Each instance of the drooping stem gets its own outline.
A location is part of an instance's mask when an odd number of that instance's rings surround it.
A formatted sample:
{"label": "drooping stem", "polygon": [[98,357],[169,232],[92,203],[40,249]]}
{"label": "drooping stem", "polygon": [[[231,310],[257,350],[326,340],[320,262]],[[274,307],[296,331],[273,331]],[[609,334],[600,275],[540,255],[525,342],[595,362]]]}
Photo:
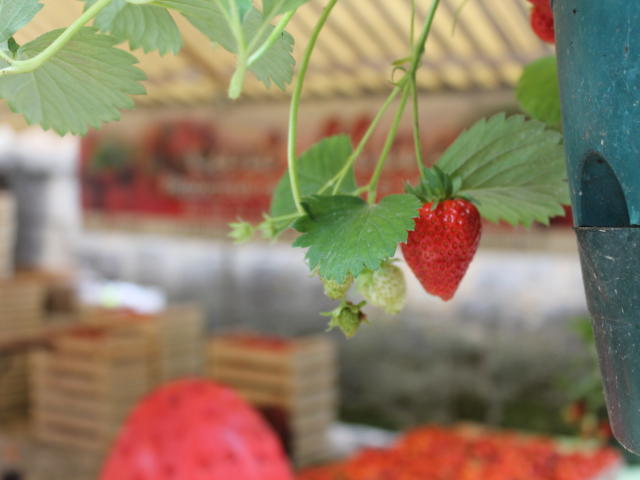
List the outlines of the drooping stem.
{"label": "drooping stem", "polygon": [[297,165],[297,133],[300,104],[303,89],[311,58],[321,32],[338,0],[330,0],[322,13],[312,33],[304,53],[300,68],[292,96],[289,123],[288,154],[288,168],[293,198],[296,208],[299,213],[305,213],[301,203],[301,194],[299,184]]}
{"label": "drooping stem", "polygon": [[[385,163],[392,148],[410,95],[415,88],[416,83],[416,75],[424,54],[427,40],[431,31],[436,12],[440,4],[440,0],[433,0],[428,16],[420,36],[414,47],[410,68],[406,75],[401,82],[404,88],[402,98],[388,136],[377,164],[368,186],[368,202],[371,204],[376,201],[378,183]],[[415,99],[417,104],[417,92],[415,92]],[[418,106],[414,105],[414,108],[417,112]]]}
{"label": "drooping stem", "polygon": [[27,60],[14,60],[11,66],[0,71],[0,75],[5,74],[15,74],[28,73],[37,69],[60,51],[84,25],[93,19],[114,0],[98,0],[79,17],[68,27],[44,50],[37,55]]}
{"label": "drooping stem", "polygon": [[227,20],[235,38],[237,50],[237,67],[231,79],[228,94],[231,99],[237,99],[241,95],[248,67],[248,52],[241,18],[239,8],[235,0],[229,0],[231,15]]}
{"label": "drooping stem", "polygon": [[333,192],[334,196],[338,192],[342,185],[347,174],[357,159],[363,152],[366,145],[375,131],[378,125],[395,99],[402,90],[402,86],[395,86],[385,102],[377,113],[365,134],[354,151],[350,156],[343,167],[334,178],[329,181],[317,194],[323,194],[332,184],[334,185]]}
{"label": "drooping stem", "polygon": [[415,33],[416,13],[417,9],[416,4],[416,0],[411,0],[411,7],[410,30],[410,34],[409,38],[410,42],[409,44],[411,49],[413,49],[415,44]]}
{"label": "drooping stem", "polygon": [[411,85],[413,101],[413,134],[415,146],[415,152],[418,169],[421,179],[424,179],[424,163],[422,142],[420,120],[419,102],[417,85],[414,77]]}
{"label": "drooping stem", "polygon": [[[293,10],[284,15],[283,17],[262,45],[259,46],[250,56],[248,60],[248,66],[250,67],[257,61],[280,39],[282,34],[297,11]],[[256,48],[256,45],[251,44],[249,47],[250,52]]]}
{"label": "drooping stem", "polygon": [[436,12],[440,4],[440,0],[434,0],[431,7],[420,37],[416,45],[413,56],[411,67],[409,73],[411,76],[415,76],[424,55],[427,40],[431,31]]}
{"label": "drooping stem", "polygon": [[16,61],[8,55],[2,50],[0,48],[0,58],[10,64],[12,64]]}
{"label": "drooping stem", "polygon": [[411,86],[405,83],[403,92],[399,106],[392,124],[384,146],[370,181],[368,189],[368,202],[371,204],[375,203],[377,195],[377,188],[384,166],[394,144],[408,101],[411,90]]}

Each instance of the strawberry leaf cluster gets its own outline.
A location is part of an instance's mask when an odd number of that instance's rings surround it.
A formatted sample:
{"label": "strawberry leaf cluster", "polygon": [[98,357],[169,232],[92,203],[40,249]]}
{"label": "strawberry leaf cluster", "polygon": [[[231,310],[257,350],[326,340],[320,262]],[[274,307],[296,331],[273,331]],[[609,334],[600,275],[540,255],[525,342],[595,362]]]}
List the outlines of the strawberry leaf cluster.
{"label": "strawberry leaf cluster", "polygon": [[[0,0],[0,98],[5,100],[14,111],[23,115],[28,123],[36,124],[59,133],[85,134],[88,129],[119,118],[120,110],[134,106],[130,95],[142,95],[146,91],[140,83],[146,77],[134,64],[138,62],[134,56],[115,46],[126,41],[131,50],[156,51],[161,55],[179,52],[183,44],[182,36],[175,19],[176,14],[182,16],[214,42],[237,56],[237,74],[233,79],[229,94],[235,98],[242,92],[246,71],[250,71],[267,86],[275,85],[284,90],[291,81],[295,63],[292,53],[295,39],[284,30],[286,21],[277,27],[271,23],[280,15],[289,15],[308,0],[263,0],[261,12],[248,0],[85,0],[85,14],[66,29],[49,32],[21,47],[16,44],[12,36],[32,20],[43,6],[38,0]],[[93,27],[86,26],[92,21]]]}

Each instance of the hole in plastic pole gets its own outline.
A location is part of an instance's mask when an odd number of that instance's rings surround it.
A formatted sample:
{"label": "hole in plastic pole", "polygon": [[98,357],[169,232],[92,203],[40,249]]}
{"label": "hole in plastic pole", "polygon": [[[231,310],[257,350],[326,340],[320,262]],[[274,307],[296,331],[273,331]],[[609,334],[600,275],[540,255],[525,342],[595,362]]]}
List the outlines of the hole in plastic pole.
{"label": "hole in plastic pole", "polygon": [[581,226],[600,227],[622,227],[629,226],[629,214],[624,193],[615,173],[603,156],[596,152],[591,152],[586,157],[583,163],[581,179],[581,206],[582,216],[580,220]]}

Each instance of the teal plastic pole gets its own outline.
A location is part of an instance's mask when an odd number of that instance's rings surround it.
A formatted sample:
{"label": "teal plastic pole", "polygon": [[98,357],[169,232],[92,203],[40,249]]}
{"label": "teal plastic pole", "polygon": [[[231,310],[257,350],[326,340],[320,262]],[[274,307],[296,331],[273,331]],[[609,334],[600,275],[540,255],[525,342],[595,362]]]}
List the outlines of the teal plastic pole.
{"label": "teal plastic pole", "polygon": [[640,452],[640,227],[640,80],[640,0],[553,0],[568,172],[587,301],[592,317],[610,420],[614,434],[625,447],[636,453]]}

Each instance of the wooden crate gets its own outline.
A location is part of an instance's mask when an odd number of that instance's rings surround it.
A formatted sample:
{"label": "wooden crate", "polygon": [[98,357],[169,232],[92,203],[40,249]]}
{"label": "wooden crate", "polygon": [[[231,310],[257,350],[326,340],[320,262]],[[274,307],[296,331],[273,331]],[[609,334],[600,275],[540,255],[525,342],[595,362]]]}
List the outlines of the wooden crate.
{"label": "wooden crate", "polygon": [[149,370],[152,384],[159,385],[168,381],[180,378],[202,376],[204,371],[205,351],[205,324],[203,311],[192,305],[176,305],[170,307],[165,311],[150,317],[142,317],[138,323],[138,329],[147,337],[148,359]]}
{"label": "wooden crate", "polygon": [[26,415],[28,402],[28,365],[25,353],[20,355],[8,355],[0,357],[0,423],[4,424],[13,421]]}
{"label": "wooden crate", "polygon": [[54,338],[51,350],[33,353],[31,357],[32,418],[36,437],[50,446],[74,448],[96,452],[103,452],[117,432],[130,410],[141,397],[153,388],[173,378],[198,375],[203,369],[204,360],[203,335],[204,321],[200,311],[191,306],[177,306],[168,309],[160,314],[149,316],[120,311],[100,310],[84,310],[80,316],[84,327]]}
{"label": "wooden crate", "polygon": [[41,442],[33,442],[28,451],[30,461],[26,463],[24,470],[27,480],[97,480],[105,457],[104,453],[92,453],[84,451],[80,455],[77,449],[52,446]]}
{"label": "wooden crate", "polygon": [[35,438],[51,446],[66,447],[97,453],[103,453],[114,437],[130,409],[150,389],[146,351],[146,339],[138,330],[122,327],[112,329],[90,328],[54,339],[52,350],[33,353],[31,357],[31,374],[32,398],[31,415]]}
{"label": "wooden crate", "polygon": [[10,277],[13,270],[13,261],[15,238],[17,230],[15,212],[15,204],[13,196],[8,192],[0,190],[0,278]]}
{"label": "wooden crate", "polygon": [[0,280],[0,341],[35,332],[43,326],[43,316],[46,291],[46,287],[42,280],[29,275],[25,276],[19,275],[11,279]]}
{"label": "wooden crate", "polygon": [[208,345],[207,376],[232,387],[253,405],[259,407],[281,436],[288,451],[296,464],[302,466],[324,460],[331,455],[327,437],[328,428],[335,419],[337,400],[337,374],[335,345],[326,337],[314,337],[290,340],[261,337],[243,334],[214,337]]}

